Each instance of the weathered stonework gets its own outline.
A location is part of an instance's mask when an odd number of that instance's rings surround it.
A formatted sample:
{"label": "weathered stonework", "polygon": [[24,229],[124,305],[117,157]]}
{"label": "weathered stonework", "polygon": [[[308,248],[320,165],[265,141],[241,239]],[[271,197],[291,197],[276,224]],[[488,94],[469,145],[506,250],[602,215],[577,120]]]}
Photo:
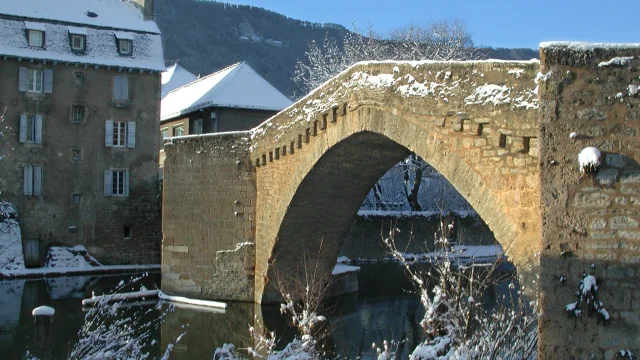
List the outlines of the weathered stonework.
{"label": "weathered stonework", "polygon": [[163,209],[162,290],[208,299],[253,301],[255,251],[255,208],[256,190],[255,172],[250,162],[248,132],[228,135],[215,134],[177,138],[165,143],[165,154]]}
{"label": "weathered stonework", "polygon": [[[540,110],[542,225],[542,253],[540,279],[541,291],[540,354],[542,359],[612,359],[614,351],[622,349],[636,349],[640,347],[638,308],[633,306],[640,301],[640,294],[637,290],[640,253],[638,223],[640,216],[637,198],[640,189],[637,178],[640,143],[637,134],[640,128],[635,113],[640,105],[640,97],[631,93],[630,86],[640,84],[637,70],[640,65],[640,49],[608,48],[601,46],[552,45],[541,48],[541,72],[548,75],[548,79],[540,83],[540,100],[542,104],[555,104]],[[596,325],[596,319],[584,316],[575,321],[565,316],[565,305],[576,300],[574,295],[582,273],[596,273],[599,289],[599,299],[612,316],[608,326]],[[603,154],[602,164],[597,174],[581,176],[578,170],[577,154],[587,146],[597,146]],[[636,57],[625,64],[604,64],[615,57]],[[561,275],[567,276],[567,285],[562,287],[557,279]],[[572,256],[564,259],[559,256],[562,250],[569,251]],[[570,132],[576,132],[577,136],[570,138]]]}

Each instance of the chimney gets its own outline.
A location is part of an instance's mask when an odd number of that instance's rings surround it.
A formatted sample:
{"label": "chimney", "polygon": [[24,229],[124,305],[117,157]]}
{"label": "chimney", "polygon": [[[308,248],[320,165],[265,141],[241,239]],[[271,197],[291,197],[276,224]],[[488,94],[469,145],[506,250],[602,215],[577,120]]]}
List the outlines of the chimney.
{"label": "chimney", "polygon": [[146,20],[154,20],[154,0],[135,0],[135,1],[140,7],[143,15],[143,19]]}

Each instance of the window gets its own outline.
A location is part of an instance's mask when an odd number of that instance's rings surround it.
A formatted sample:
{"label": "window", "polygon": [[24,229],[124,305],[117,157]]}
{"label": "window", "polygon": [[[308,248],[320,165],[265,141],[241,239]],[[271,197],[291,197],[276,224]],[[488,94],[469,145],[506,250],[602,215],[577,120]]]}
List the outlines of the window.
{"label": "window", "polygon": [[135,148],[136,144],[136,123],[133,121],[117,121],[107,120],[105,123],[105,147],[120,147]]}
{"label": "window", "polygon": [[19,69],[19,91],[23,92],[52,93],[53,83],[53,70],[49,69],[40,69],[21,67]]}
{"label": "window", "polygon": [[31,196],[42,196],[42,166],[24,166],[24,195]]}
{"label": "window", "polygon": [[114,121],[113,124],[113,139],[112,143],[113,147],[124,147],[126,144],[126,122]]}
{"label": "window", "polygon": [[127,100],[129,99],[128,94],[128,76],[114,76],[114,87],[113,92],[115,101],[120,101]]}
{"label": "window", "polygon": [[29,46],[42,47],[43,47],[43,43],[44,37],[43,31],[35,30],[28,30],[28,40]]}
{"label": "window", "polygon": [[80,203],[81,195],[79,193],[76,193],[72,194],[72,200],[74,205],[79,205]]}
{"label": "window", "polygon": [[124,240],[131,240],[133,234],[133,230],[132,227],[128,226],[124,226],[123,229],[123,236]]}
{"label": "window", "polygon": [[81,149],[72,149],[71,151],[71,155],[72,161],[76,162],[81,160]]}
{"label": "window", "polygon": [[80,52],[84,52],[85,48],[85,37],[84,35],[72,34],[71,37],[71,47],[73,51]]}
{"label": "window", "polygon": [[84,120],[85,108],[86,107],[77,105],[73,105],[72,108],[72,122],[75,124],[81,124]]}
{"label": "window", "polygon": [[105,196],[121,196],[126,197],[129,193],[129,175],[127,170],[115,169],[109,169],[105,170],[104,177],[104,192]]}
{"label": "window", "polygon": [[78,85],[84,85],[84,74],[81,72],[75,72],[75,84]]}
{"label": "window", "polygon": [[42,139],[43,117],[39,115],[30,115],[22,114],[20,117],[19,142],[24,143],[29,143],[42,144]]}
{"label": "window", "polygon": [[211,112],[211,128],[213,133],[218,132],[218,113],[216,112]]}
{"label": "window", "polygon": [[119,39],[118,42],[118,50],[121,55],[131,55],[132,51],[132,40],[124,39]]}
{"label": "window", "polygon": [[32,92],[42,92],[43,84],[43,71],[38,69],[27,69],[27,91]]}
{"label": "window", "polygon": [[202,134],[203,132],[203,119],[197,119],[193,120],[192,128],[190,132],[190,134]]}
{"label": "window", "polygon": [[183,136],[184,134],[184,126],[182,125],[178,125],[173,128],[173,136]]}
{"label": "window", "polygon": [[161,131],[161,138],[164,139],[168,137],[169,137],[169,129],[167,128],[162,128]]}

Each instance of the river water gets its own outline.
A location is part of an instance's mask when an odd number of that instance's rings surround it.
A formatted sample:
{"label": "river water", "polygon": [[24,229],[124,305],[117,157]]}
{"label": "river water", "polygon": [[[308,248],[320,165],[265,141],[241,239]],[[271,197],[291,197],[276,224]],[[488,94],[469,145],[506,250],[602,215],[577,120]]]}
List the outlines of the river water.
{"label": "river water", "polygon": [[[389,340],[406,339],[399,349],[405,356],[421,339],[420,321],[424,312],[417,295],[412,293],[413,288],[401,267],[394,263],[362,264],[359,276],[360,292],[340,297],[332,302],[328,316],[333,332],[326,345],[336,349],[335,354],[348,358],[375,358],[371,344]],[[84,321],[85,312],[80,301],[93,293],[100,294],[115,288],[121,280],[128,281],[133,275],[92,277],[86,276],[31,280],[0,280],[0,360],[21,359],[27,350],[33,346],[33,319],[30,311],[41,304],[55,308],[53,342],[53,359],[66,359],[77,338],[77,334]],[[295,334],[280,314],[278,306],[262,306],[244,303],[229,303],[225,312],[196,308],[175,307],[172,312],[168,312],[160,329],[150,335],[158,341],[149,349],[153,356],[159,356],[171,340],[186,331],[185,335],[172,352],[171,359],[211,359],[216,348],[230,342],[239,347],[251,346],[248,327],[258,325],[255,319],[261,319],[268,329],[274,331],[281,340],[281,345],[291,340]],[[150,289],[159,283],[160,275],[156,273],[146,277],[126,291],[138,290],[141,284]],[[487,293],[487,303],[493,302],[496,296],[507,291],[507,287],[501,285]],[[139,309],[152,309],[151,317],[160,315],[151,304]]]}

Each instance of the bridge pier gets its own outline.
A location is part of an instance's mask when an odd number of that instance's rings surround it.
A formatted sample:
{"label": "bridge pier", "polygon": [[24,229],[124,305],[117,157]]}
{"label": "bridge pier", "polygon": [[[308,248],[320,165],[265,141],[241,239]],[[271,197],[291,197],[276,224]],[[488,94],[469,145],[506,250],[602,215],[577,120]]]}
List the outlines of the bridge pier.
{"label": "bridge pier", "polygon": [[[598,44],[543,44],[541,55],[540,108],[540,156],[542,235],[541,269],[539,279],[541,292],[540,303],[542,311],[539,327],[540,359],[612,359],[618,350],[631,349],[635,354],[640,347],[640,251],[640,168],[638,164],[640,157],[640,98],[635,90],[640,83],[637,70],[640,66],[640,48]],[[602,324],[602,314],[589,315],[585,305],[577,318],[569,317],[565,306],[577,300],[576,294],[584,273],[595,275],[598,284],[597,297],[611,317],[607,326]],[[582,149],[593,145],[602,152],[601,166],[597,174],[580,174],[577,157]],[[564,285],[559,281],[560,276],[567,277]]]}
{"label": "bridge pier", "polygon": [[163,198],[162,291],[173,293],[204,299],[243,301],[254,301],[256,177],[249,154],[250,138],[247,132],[192,136],[172,139],[165,144],[166,159],[164,165]]}

